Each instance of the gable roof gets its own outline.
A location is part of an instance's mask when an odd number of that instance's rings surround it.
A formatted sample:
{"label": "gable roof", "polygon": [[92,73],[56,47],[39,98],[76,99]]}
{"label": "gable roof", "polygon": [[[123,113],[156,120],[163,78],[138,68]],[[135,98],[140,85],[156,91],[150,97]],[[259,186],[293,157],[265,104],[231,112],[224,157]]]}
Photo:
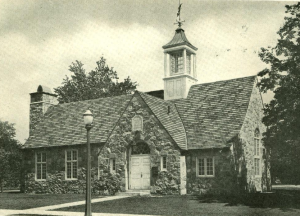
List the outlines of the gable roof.
{"label": "gable roof", "polygon": [[[239,133],[246,115],[256,76],[235,79],[194,85],[190,89],[186,99],[171,100],[167,101],[145,93],[137,92],[157,118],[172,138],[181,149],[197,149],[220,148],[228,147],[231,139],[235,137]],[[85,144],[86,142],[86,131],[83,121],[83,113],[89,108],[94,115],[94,122],[97,122],[91,131],[90,136],[91,143],[102,143],[106,142],[115,126],[125,110],[128,104],[134,95],[124,95],[119,96],[62,104],[50,107],[25,144],[25,148],[31,148],[55,146]]]}
{"label": "gable roof", "polygon": [[69,145],[82,144],[86,143],[86,130],[83,121],[83,114],[87,109],[91,110],[94,116],[94,120],[95,124],[90,132],[90,143],[104,143],[107,139],[126,107],[133,95],[123,95],[121,96],[110,97],[84,101],[61,104],[50,107],[38,125],[24,145],[25,148],[31,148],[55,146]]}
{"label": "gable roof", "polygon": [[175,34],[172,40],[161,48],[165,49],[173,47],[182,45],[186,45],[190,47],[195,50],[199,49],[197,48],[190,43],[187,38],[185,34],[183,29],[180,27],[179,27],[175,30]]}
{"label": "gable roof", "polygon": [[251,76],[242,78],[195,85],[191,87],[187,98],[172,101],[175,103],[185,128],[187,136],[188,149],[195,149],[218,148],[227,147],[230,140],[238,134],[242,126],[248,107],[256,76]]}
{"label": "gable roof", "polygon": [[181,149],[187,149],[186,135],[185,130],[175,105],[170,101],[166,101],[156,97],[140,92],[138,92],[148,106],[167,131],[172,138],[177,144]]}

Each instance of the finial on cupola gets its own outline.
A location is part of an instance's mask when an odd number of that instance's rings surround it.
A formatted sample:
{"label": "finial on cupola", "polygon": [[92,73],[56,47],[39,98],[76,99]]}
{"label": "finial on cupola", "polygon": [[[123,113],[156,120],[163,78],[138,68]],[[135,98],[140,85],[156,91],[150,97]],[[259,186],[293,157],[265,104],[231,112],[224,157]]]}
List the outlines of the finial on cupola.
{"label": "finial on cupola", "polygon": [[170,42],[163,46],[162,47],[164,51],[164,100],[171,100],[178,99],[187,98],[189,90],[192,85],[197,83],[196,60],[196,54],[197,48],[190,43],[187,38],[184,31],[181,27],[184,21],[180,17],[182,2],[181,4],[179,0],[179,5],[178,9],[176,23],[173,24],[178,24],[178,28],[175,30],[175,34]]}
{"label": "finial on cupola", "polygon": [[179,29],[181,27],[183,22],[185,22],[185,20],[181,20],[180,15],[182,3],[180,3],[180,0],[179,1],[179,5],[177,14],[176,23],[173,24],[178,24]]}

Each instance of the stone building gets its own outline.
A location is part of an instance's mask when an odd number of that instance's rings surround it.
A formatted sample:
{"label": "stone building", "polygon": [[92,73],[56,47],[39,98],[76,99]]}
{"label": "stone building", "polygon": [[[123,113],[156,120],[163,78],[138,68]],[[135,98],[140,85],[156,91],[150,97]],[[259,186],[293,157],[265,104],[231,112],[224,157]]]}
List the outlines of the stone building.
{"label": "stone building", "polygon": [[121,191],[136,190],[144,190],[162,194],[170,194],[232,193],[240,190],[251,191],[267,191],[270,180],[268,154],[261,140],[261,135],[266,129],[261,120],[263,105],[261,95],[256,85],[258,79],[254,76],[197,85],[196,57],[197,48],[188,41],[183,29],[178,27],[172,40],[164,46],[164,90],[144,93],[137,91],[132,95],[103,98],[63,104],[57,104],[56,95],[43,86],[39,86],[36,92],[31,94],[30,115],[30,135],[24,147],[24,177],[23,188],[24,192],[47,193],[80,193],[85,191],[86,137],[82,114],[88,109],[92,110],[94,121],[91,136],[92,186],[95,194],[105,179],[114,179],[119,182]]}

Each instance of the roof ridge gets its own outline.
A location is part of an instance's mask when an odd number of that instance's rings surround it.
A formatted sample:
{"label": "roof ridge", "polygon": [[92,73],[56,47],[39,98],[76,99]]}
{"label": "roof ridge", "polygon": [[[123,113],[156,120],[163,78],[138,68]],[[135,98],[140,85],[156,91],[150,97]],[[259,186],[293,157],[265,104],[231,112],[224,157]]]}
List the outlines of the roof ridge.
{"label": "roof ridge", "polygon": [[[183,129],[185,133],[186,132],[181,117],[180,119],[180,115],[174,103],[156,97],[151,95],[146,94],[142,92],[136,91],[139,94],[143,101],[151,111],[155,117],[160,123],[164,129],[180,149],[187,149],[187,142],[186,135],[184,132],[185,136],[185,144],[183,148],[178,141],[178,140],[172,131],[162,120],[162,116],[157,115],[157,114],[154,108],[156,107],[150,107],[155,105],[152,104],[151,106],[151,102],[152,101],[148,101],[148,99],[152,100],[150,99],[156,100],[152,102],[152,103],[156,103],[159,102],[163,103],[168,106],[170,105],[174,106],[176,114],[175,114],[180,120]],[[169,117],[171,118],[170,115]],[[167,115],[169,115],[168,113]]]}
{"label": "roof ridge", "polygon": [[252,77],[253,78],[258,76],[256,75],[252,75],[250,76],[242,77],[229,79],[225,80],[221,80],[209,82],[196,84],[192,85],[193,86],[203,85],[208,84],[222,82],[230,81],[242,79],[251,78]]}
{"label": "roof ridge", "polygon": [[142,94],[148,97],[148,96],[154,99],[160,100],[160,101],[172,104],[174,104],[170,102],[158,97],[156,97],[152,95],[148,94],[144,92],[139,91],[135,91]]}
{"label": "roof ridge", "polygon": [[68,105],[72,104],[79,103],[91,102],[99,100],[108,99],[120,97],[131,96],[134,94],[124,94],[122,95],[113,96],[107,97],[101,97],[93,99],[84,100],[76,101],[65,103],[54,105],[55,106],[59,106]]}
{"label": "roof ridge", "polygon": [[106,140],[105,143],[107,143],[107,142],[111,136],[119,122],[120,122],[121,117],[123,116],[128,107],[130,103],[134,97],[135,93],[133,94],[132,94],[130,99],[127,103],[123,111],[120,115],[118,119],[112,129],[109,135],[108,135]]}

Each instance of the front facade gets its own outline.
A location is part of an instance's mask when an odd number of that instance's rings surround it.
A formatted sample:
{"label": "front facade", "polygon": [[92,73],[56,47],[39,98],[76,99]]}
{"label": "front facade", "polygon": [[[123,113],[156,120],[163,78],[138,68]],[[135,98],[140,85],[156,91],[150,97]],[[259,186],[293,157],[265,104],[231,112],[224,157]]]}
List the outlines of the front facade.
{"label": "front facade", "polygon": [[261,121],[263,104],[260,93],[256,85],[257,80],[255,76],[202,84],[197,84],[196,59],[196,48],[187,39],[183,30],[180,26],[175,32],[174,38],[163,47],[165,56],[163,99],[161,94],[136,92],[135,94],[63,104],[57,104],[55,96],[45,87],[39,86],[37,92],[31,94],[30,136],[24,147],[24,173],[23,191],[30,193],[85,193],[86,141],[86,131],[82,122],[82,114],[89,108],[95,116],[91,133],[92,193],[113,194],[118,191],[143,190],[161,194],[174,194],[232,193],[239,191],[269,191],[270,179],[268,153],[261,141],[261,134],[266,130]]}

